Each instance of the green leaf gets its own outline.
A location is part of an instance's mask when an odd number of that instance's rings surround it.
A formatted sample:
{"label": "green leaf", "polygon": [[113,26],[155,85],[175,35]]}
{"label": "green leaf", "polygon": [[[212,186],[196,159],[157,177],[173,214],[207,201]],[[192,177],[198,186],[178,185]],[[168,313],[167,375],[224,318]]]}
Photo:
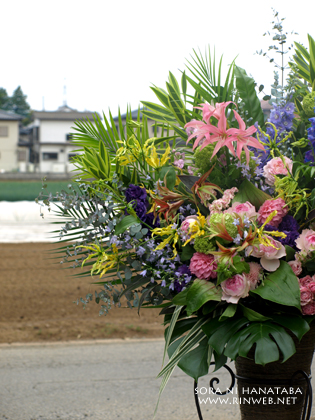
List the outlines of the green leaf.
{"label": "green leaf", "polygon": [[264,115],[261,106],[261,104],[256,92],[254,79],[248,76],[245,70],[235,65],[235,70],[236,88],[242,101],[243,101],[245,110],[247,111],[249,116],[253,118],[253,123],[257,121],[262,128],[264,125]]}
{"label": "green leaf", "polygon": [[244,316],[250,321],[266,321],[272,318],[266,317],[253,310],[246,307],[242,305],[240,305],[242,311]]}
{"label": "green leaf", "polygon": [[195,379],[197,382],[199,378],[208,374],[211,357],[211,349],[207,342],[206,336],[199,344],[196,348],[192,350],[182,357],[179,363],[178,362],[178,367],[182,370],[189,376]]}
{"label": "green leaf", "polygon": [[244,203],[248,201],[253,205],[254,205],[257,211],[266,200],[271,199],[271,196],[270,196],[256,187],[249,181],[245,179],[240,186],[238,192],[232,201],[233,203],[235,202],[239,202]]}
{"label": "green leaf", "polygon": [[182,248],[182,251],[180,256],[181,260],[182,261],[186,261],[190,260],[195,252],[194,247],[189,244],[188,244]]}
{"label": "green leaf", "polygon": [[115,234],[118,235],[122,233],[131,226],[138,223],[138,219],[131,215],[129,215],[125,217],[116,225],[115,230]]}
{"label": "green leaf", "polygon": [[202,305],[208,301],[221,301],[221,297],[222,293],[221,290],[217,289],[214,284],[206,280],[196,279],[188,290],[187,297],[187,308],[186,308],[188,316],[189,316],[194,312],[198,310]]}
{"label": "green leaf", "polygon": [[273,315],[272,319],[274,323],[280,324],[282,326],[288,329],[301,341],[302,337],[310,330],[309,323],[301,316],[297,316],[291,315],[285,314],[287,315]]}
{"label": "green leaf", "polygon": [[280,359],[279,348],[281,351],[285,361],[295,353],[295,346],[293,341],[289,334],[281,327],[272,323],[268,321],[261,323],[253,323],[242,330],[234,334],[230,339],[225,350],[225,355],[233,359],[238,355],[246,358],[249,352],[255,343],[256,346],[255,351],[255,363],[263,365]]}
{"label": "green leaf", "polygon": [[175,305],[179,305],[183,306],[186,305],[187,298],[187,294],[189,289],[184,289],[184,290],[177,294],[172,300],[172,301]]}
{"label": "green leaf", "polygon": [[174,188],[176,181],[176,173],[174,168],[169,166],[166,166],[162,167],[159,173],[159,179],[163,181],[166,176],[166,184],[167,188],[171,190]]}
{"label": "green leaf", "polygon": [[250,294],[256,294],[267,300],[283,305],[287,306],[291,306],[296,308],[301,311],[300,300],[300,290],[298,281],[290,266],[284,261],[280,261],[280,267],[276,271],[271,274],[269,274],[262,284],[254,290],[250,291]]}
{"label": "green leaf", "polygon": [[287,245],[285,245],[286,255],[286,260],[287,262],[290,261],[294,260],[295,256],[295,250],[291,247]]}
{"label": "green leaf", "polygon": [[245,318],[241,318],[239,319],[228,319],[225,321],[221,322],[221,324],[216,330],[209,338],[209,343],[218,354],[223,353],[226,344],[233,335],[241,328],[245,325],[248,324],[248,320]]}
{"label": "green leaf", "polygon": [[[175,325],[169,342],[171,343],[178,339],[181,336],[187,331],[191,329],[195,324],[198,320],[198,318],[194,317],[192,318],[184,319],[177,321]],[[168,326],[165,330],[164,335],[166,337],[168,333],[169,328]],[[169,356],[170,354],[168,350]]]}
{"label": "green leaf", "polygon": [[219,319],[219,321],[223,321],[234,316],[236,312],[237,308],[237,305],[235,304],[229,304],[228,306],[223,313]]}

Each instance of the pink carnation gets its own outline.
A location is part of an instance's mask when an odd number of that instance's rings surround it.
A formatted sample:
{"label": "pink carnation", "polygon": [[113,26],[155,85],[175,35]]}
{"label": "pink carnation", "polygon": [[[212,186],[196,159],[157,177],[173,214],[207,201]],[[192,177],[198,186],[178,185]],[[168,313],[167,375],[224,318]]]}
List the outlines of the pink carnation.
{"label": "pink carnation", "polygon": [[311,251],[315,250],[315,231],[314,231],[310,229],[304,229],[300,235],[296,240],[296,245],[301,251],[301,253],[306,254],[310,251]]}
{"label": "pink carnation", "polygon": [[292,160],[287,157],[284,157],[285,164],[283,160],[279,157],[271,159],[264,167],[263,170],[263,175],[266,179],[266,183],[270,185],[271,186],[273,186],[275,182],[275,178],[274,175],[288,175],[288,168],[291,173],[293,164]]}
{"label": "pink carnation", "polygon": [[207,255],[202,253],[197,252],[193,256],[190,262],[190,266],[189,267],[190,271],[200,279],[204,279],[206,280],[213,279],[217,277],[217,274],[215,270],[217,269],[217,264],[215,260],[213,255]]}
{"label": "pink carnation", "polygon": [[257,214],[257,213],[254,206],[249,202],[248,201],[244,203],[236,202],[227,210],[226,209],[225,213],[236,213],[242,216],[246,215],[249,219],[254,218]]}
{"label": "pink carnation", "polygon": [[302,270],[302,265],[300,261],[296,260],[292,261],[289,261],[288,263],[292,269],[295,275],[298,276],[301,274]]}
{"label": "pink carnation", "polygon": [[309,303],[313,300],[313,294],[309,289],[308,287],[302,287],[304,286],[300,287],[301,302],[301,306],[304,306]]}
{"label": "pink carnation", "polygon": [[263,203],[258,212],[258,222],[262,224],[266,221],[268,217],[273,211],[277,211],[277,213],[273,218],[268,224],[272,226],[277,227],[281,222],[283,218],[288,212],[285,201],[283,199],[279,198],[278,199],[272,200],[267,200]]}
{"label": "pink carnation", "polygon": [[250,290],[254,290],[256,287],[259,280],[259,276],[262,270],[262,268],[260,265],[260,264],[253,262],[249,262],[250,270],[250,272],[245,274],[247,279],[250,281]]}
{"label": "pink carnation", "polygon": [[226,280],[221,283],[222,292],[223,292],[222,296],[222,300],[235,304],[240,300],[238,299],[243,298],[248,296],[251,284],[245,275],[238,274]]}
{"label": "pink carnation", "polygon": [[313,301],[309,303],[304,306],[302,306],[302,314],[305,315],[315,315],[315,302]]}

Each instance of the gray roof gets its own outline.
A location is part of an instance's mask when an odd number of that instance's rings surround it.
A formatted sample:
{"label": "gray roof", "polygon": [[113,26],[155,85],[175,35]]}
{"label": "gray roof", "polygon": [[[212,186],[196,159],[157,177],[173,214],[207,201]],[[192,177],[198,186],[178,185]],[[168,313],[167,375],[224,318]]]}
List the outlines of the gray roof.
{"label": "gray roof", "polygon": [[58,121],[62,120],[67,121],[74,121],[79,119],[88,118],[93,121],[93,117],[94,113],[90,111],[82,111],[82,112],[74,110],[60,110],[60,109],[56,111],[33,111],[33,115],[34,119],[45,120],[54,120]]}
{"label": "gray roof", "polygon": [[22,116],[10,111],[5,111],[1,109],[0,110],[0,120],[7,121],[11,120],[15,120],[18,121],[23,119],[23,117]]}

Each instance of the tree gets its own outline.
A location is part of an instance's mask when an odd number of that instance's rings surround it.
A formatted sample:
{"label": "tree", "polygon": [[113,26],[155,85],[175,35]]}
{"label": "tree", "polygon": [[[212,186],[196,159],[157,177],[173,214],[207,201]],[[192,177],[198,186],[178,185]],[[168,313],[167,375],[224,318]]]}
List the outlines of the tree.
{"label": "tree", "polygon": [[2,88],[0,88],[0,109],[6,109],[4,108],[7,103],[9,99],[6,89]]}
{"label": "tree", "polygon": [[22,124],[26,125],[31,122],[32,116],[31,108],[27,101],[27,96],[23,92],[19,85],[14,91],[11,97],[8,96],[6,91],[4,88],[0,88],[0,108],[8,111],[12,111],[22,116],[23,117]]}

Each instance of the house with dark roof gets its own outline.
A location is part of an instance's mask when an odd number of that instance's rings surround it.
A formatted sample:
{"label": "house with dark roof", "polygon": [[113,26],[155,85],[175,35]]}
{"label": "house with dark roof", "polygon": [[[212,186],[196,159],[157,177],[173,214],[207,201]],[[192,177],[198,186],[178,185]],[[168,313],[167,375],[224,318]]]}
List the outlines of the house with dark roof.
{"label": "house with dark roof", "polygon": [[18,157],[19,125],[23,117],[19,115],[9,111],[5,111],[0,109],[0,173],[3,172],[18,170]]}
{"label": "house with dark roof", "polygon": [[89,111],[78,111],[67,106],[63,105],[55,111],[33,111],[34,122],[28,127],[31,146],[31,160],[34,165],[37,172],[44,173],[67,173],[73,170],[74,166],[71,162],[72,157],[74,156],[76,147],[71,144],[71,132],[73,132],[74,122],[88,117],[93,122],[93,113]]}

